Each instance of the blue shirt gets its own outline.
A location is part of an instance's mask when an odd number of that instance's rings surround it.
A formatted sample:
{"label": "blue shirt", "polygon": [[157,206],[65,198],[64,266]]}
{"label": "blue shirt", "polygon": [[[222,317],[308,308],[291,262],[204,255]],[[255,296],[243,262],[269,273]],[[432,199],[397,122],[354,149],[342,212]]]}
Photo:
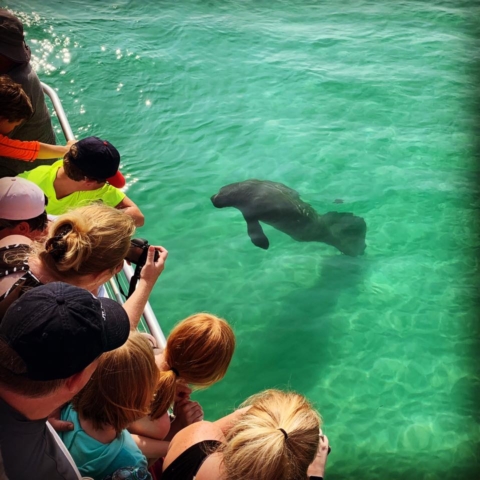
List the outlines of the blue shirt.
{"label": "blue shirt", "polygon": [[73,458],[82,476],[92,477],[96,480],[103,480],[106,476],[123,467],[143,467],[147,468],[147,460],[135,443],[131,435],[127,430],[123,430],[118,438],[107,444],[102,443],[88,435],[82,428],[79,421],[77,412],[73,408],[71,403],[61,411],[61,419],[73,423],[75,427],[73,431],[59,433],[60,436]]}

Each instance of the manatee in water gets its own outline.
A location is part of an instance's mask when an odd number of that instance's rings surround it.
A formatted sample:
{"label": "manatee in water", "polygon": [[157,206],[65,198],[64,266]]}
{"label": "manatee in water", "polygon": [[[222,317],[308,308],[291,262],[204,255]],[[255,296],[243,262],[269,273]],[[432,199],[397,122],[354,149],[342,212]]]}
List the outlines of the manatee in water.
{"label": "manatee in water", "polygon": [[255,246],[265,249],[269,249],[269,242],[259,222],[263,222],[287,234],[297,241],[314,241],[321,242],[334,246],[343,253],[350,256],[363,255],[365,248],[366,224],[363,218],[356,216],[351,213],[329,212],[323,215],[318,214],[310,205],[302,201],[296,191],[280,183],[253,179],[223,186],[219,192],[210,198],[216,208],[235,207],[241,211],[247,223],[248,235]]}

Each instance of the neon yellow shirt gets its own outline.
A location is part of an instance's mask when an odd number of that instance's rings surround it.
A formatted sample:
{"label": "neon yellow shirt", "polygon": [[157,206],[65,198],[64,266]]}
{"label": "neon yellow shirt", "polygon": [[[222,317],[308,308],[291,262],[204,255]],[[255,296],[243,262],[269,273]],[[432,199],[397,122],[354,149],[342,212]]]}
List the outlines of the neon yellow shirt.
{"label": "neon yellow shirt", "polygon": [[63,160],[59,160],[52,165],[40,166],[32,170],[24,172],[18,176],[33,182],[40,187],[48,198],[48,205],[46,209],[47,213],[53,215],[60,215],[76,207],[88,205],[96,201],[101,201],[107,205],[115,207],[127,196],[120,190],[112,186],[107,183],[98,189],[89,191],[81,191],[75,192],[61,199],[57,199],[54,184],[58,170],[63,164]]}

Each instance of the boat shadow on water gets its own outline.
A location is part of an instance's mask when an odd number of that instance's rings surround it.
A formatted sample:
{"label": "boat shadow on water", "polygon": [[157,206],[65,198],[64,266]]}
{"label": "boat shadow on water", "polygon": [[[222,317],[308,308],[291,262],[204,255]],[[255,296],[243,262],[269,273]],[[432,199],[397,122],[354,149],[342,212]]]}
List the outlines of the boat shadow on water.
{"label": "boat shadow on water", "polygon": [[[340,298],[347,296],[354,304],[370,263],[367,256],[354,258],[341,255],[332,255],[319,258],[318,277],[314,285],[308,288],[300,288],[293,290],[284,297],[278,310],[274,315],[268,315],[264,329],[265,334],[257,339],[257,345],[263,345],[256,359],[257,366],[269,374],[254,378],[248,387],[258,391],[264,388],[289,388],[308,394],[315,386],[323,371],[332,361],[337,360],[335,344],[339,341],[338,337],[344,337],[349,320],[335,315]],[[280,347],[289,345],[287,349]]]}

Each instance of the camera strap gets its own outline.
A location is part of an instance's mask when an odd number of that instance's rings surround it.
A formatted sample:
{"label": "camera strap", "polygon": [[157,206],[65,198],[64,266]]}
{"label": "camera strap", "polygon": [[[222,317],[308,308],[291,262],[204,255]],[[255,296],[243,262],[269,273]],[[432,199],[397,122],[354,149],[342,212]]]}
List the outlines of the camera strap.
{"label": "camera strap", "polygon": [[134,273],[131,278],[130,280],[129,289],[128,293],[126,297],[128,300],[133,293],[134,292],[139,279],[140,279],[141,271],[144,265],[138,264],[137,263]]}
{"label": "camera strap", "polygon": [[126,294],[122,286],[119,275],[117,273],[115,276],[117,280],[117,284],[119,288],[121,294],[127,299],[132,295],[136,288],[136,283],[137,285],[141,273],[142,267],[141,265],[137,265],[133,274],[130,280],[129,285],[128,293]]}

